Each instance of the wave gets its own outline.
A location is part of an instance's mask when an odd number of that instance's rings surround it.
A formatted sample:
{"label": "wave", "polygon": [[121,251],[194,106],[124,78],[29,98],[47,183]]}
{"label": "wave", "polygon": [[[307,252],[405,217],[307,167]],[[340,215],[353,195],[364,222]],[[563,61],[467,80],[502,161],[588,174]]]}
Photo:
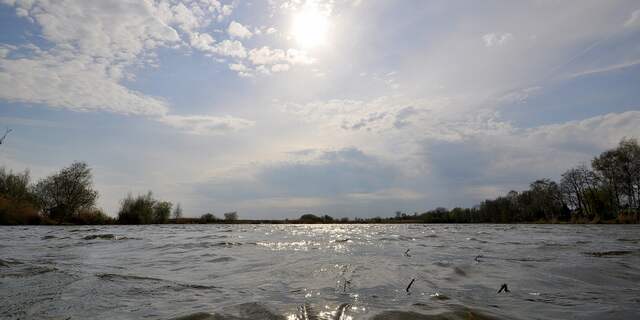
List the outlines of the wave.
{"label": "wave", "polygon": [[88,235],[82,238],[85,240],[140,240],[140,238],[136,238],[121,236],[116,235],[112,234],[96,234],[92,235]]}
{"label": "wave", "polygon": [[[324,310],[319,312],[309,303],[305,303],[299,306],[294,314],[282,315],[275,312],[263,304],[253,302],[227,307],[215,313],[199,312],[170,319],[173,320],[250,320],[257,319],[280,320],[340,320],[353,319],[353,315],[349,315],[351,309],[351,305],[344,302],[331,311]],[[434,310],[432,306],[427,305],[423,303],[416,303],[414,307],[425,309],[425,311],[390,310],[381,312],[370,318],[376,320],[464,320],[470,319],[483,320],[494,320],[499,318],[483,312],[463,307],[456,307],[455,310],[447,311]]]}
{"label": "wave", "polygon": [[187,288],[189,289],[212,290],[216,290],[220,289],[219,287],[208,285],[185,283],[169,280],[159,278],[142,276],[132,275],[128,275],[108,273],[99,273],[95,276],[103,280],[110,281],[121,281],[128,282],[135,281],[142,282],[146,281],[162,283],[168,284],[170,288],[171,287],[181,289]]}
{"label": "wave", "polygon": [[631,254],[632,252],[633,251],[625,250],[613,250],[615,251],[611,251],[591,252],[584,252],[584,254],[596,257],[597,257],[618,256]]}

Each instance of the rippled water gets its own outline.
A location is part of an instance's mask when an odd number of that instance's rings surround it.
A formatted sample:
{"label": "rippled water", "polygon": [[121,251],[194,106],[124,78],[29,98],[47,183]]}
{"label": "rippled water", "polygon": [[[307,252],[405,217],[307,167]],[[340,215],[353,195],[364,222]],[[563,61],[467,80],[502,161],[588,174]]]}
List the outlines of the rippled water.
{"label": "rippled water", "polygon": [[[0,227],[0,317],[11,319],[403,319],[638,319],[640,314],[640,226],[560,225],[164,225],[160,226],[52,227]],[[496,293],[504,282],[511,292]]]}

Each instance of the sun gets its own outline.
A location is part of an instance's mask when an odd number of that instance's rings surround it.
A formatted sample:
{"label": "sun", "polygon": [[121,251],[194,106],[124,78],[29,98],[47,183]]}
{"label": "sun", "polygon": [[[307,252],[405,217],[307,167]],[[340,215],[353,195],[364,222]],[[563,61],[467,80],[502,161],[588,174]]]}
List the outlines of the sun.
{"label": "sun", "polygon": [[329,30],[329,21],[328,14],[320,10],[316,4],[308,3],[296,13],[293,19],[291,34],[298,44],[302,47],[307,49],[324,45],[327,43]]}

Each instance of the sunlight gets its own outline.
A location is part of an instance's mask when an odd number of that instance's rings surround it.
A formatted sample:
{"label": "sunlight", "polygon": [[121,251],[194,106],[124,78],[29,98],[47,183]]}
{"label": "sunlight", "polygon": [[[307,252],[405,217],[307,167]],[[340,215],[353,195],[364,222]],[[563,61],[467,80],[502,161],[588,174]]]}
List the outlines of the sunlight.
{"label": "sunlight", "polygon": [[299,45],[304,48],[312,48],[326,44],[328,36],[329,26],[328,14],[320,10],[316,4],[312,3],[308,3],[293,17],[292,32],[291,30],[292,35]]}

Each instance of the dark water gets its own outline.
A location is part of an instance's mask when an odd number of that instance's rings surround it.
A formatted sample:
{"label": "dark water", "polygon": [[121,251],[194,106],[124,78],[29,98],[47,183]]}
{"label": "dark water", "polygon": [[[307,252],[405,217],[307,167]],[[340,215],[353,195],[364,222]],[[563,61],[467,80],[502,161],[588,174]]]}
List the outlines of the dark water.
{"label": "dark water", "polygon": [[[262,319],[640,319],[640,226],[461,225],[165,225],[158,226],[54,227],[0,227],[0,317],[5,319]],[[511,292],[496,293],[504,282]],[[404,289],[415,279],[408,293]]]}

